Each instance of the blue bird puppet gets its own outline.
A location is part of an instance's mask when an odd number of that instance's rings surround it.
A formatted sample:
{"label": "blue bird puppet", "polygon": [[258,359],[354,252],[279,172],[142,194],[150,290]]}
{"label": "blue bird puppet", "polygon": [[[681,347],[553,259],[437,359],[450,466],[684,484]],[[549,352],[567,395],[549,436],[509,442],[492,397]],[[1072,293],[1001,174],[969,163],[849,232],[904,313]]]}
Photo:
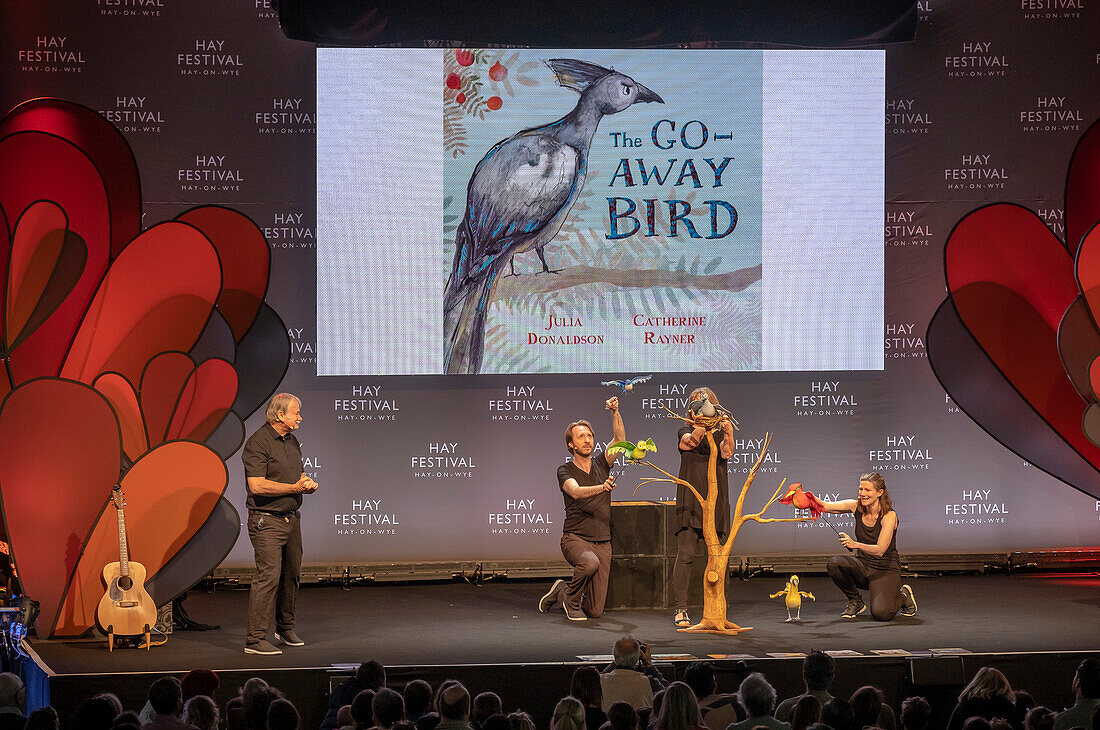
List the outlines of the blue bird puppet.
{"label": "blue bird puppet", "polygon": [[621,390],[620,395],[632,391],[635,385],[649,381],[653,377],[650,375],[645,376],[641,376],[630,379],[626,379],[606,381],[601,381],[601,385],[606,386],[620,386]]}
{"label": "blue bird puppet", "polygon": [[543,249],[558,233],[584,184],[591,141],[603,116],[618,113],[639,102],[663,102],[660,96],[623,74],[588,62],[572,59],[551,59],[546,62],[560,85],[581,94],[574,110],[557,121],[519,132],[495,145],[477,164],[468,184],[466,211],[456,234],[456,248],[452,268],[444,293],[444,367],[447,374],[478,374],[483,356],[485,321],[496,280],[515,254],[535,249],[546,272],[550,272]]}

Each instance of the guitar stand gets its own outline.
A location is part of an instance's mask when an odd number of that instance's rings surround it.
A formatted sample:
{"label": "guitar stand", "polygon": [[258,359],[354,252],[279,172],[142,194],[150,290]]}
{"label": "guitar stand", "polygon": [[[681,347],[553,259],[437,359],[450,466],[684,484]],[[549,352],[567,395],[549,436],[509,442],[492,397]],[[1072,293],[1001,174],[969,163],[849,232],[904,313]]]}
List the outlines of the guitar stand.
{"label": "guitar stand", "polygon": [[[143,633],[144,643],[143,645],[139,644],[137,648],[143,648],[148,651],[151,647],[151,630],[149,625],[145,624]],[[107,639],[109,652],[113,652],[115,636],[113,625],[109,625],[107,628]]]}

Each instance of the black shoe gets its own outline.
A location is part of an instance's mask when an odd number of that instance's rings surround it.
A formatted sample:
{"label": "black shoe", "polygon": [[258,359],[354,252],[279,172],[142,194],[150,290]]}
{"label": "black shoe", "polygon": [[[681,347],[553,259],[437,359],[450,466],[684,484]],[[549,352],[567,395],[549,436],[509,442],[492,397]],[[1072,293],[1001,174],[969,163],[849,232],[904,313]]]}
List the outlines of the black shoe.
{"label": "black shoe", "polygon": [[567,618],[572,621],[584,621],[588,618],[582,609],[572,607],[567,603],[563,603],[564,610]]}
{"label": "black shoe", "polygon": [[304,646],[305,642],[299,638],[292,629],[275,632],[275,639],[284,645],[296,647]]}
{"label": "black shoe", "polygon": [[867,610],[866,607],[861,598],[857,597],[857,598],[850,599],[845,610],[841,615],[842,618],[849,619],[853,618]]}
{"label": "black shoe", "polygon": [[899,615],[907,617],[915,616],[917,612],[917,606],[913,592],[910,585],[906,584],[901,587],[901,592],[903,599],[903,606],[899,612]]}
{"label": "black shoe", "polygon": [[557,602],[559,592],[566,586],[566,582],[558,578],[553,584],[547,593],[541,597],[538,603],[538,611],[545,613]]}
{"label": "black shoe", "polygon": [[282,654],[282,650],[278,648],[266,640],[252,643],[246,643],[244,649],[245,653],[261,655],[278,655]]}

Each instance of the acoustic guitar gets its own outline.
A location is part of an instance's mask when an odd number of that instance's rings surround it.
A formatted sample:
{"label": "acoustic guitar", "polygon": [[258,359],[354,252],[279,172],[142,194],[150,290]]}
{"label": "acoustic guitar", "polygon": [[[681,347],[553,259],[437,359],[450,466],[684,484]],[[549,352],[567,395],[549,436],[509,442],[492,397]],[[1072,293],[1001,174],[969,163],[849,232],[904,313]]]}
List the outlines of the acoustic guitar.
{"label": "acoustic guitar", "polygon": [[96,616],[99,627],[107,634],[109,649],[113,650],[114,636],[145,636],[145,649],[150,647],[149,633],[157,618],[156,606],[144,586],[147,571],[142,564],[130,560],[129,555],[124,512],[125,499],[120,485],[116,484],[113,488],[111,502],[117,511],[120,559],[105,566],[103,570],[103,579],[106,585],[106,591],[99,603]]}

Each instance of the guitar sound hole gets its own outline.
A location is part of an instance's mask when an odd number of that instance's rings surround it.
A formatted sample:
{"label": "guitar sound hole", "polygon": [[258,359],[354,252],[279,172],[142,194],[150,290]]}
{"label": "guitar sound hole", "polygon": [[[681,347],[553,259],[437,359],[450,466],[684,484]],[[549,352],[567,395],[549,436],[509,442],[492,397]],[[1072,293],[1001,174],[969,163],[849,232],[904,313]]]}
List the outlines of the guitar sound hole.
{"label": "guitar sound hole", "polygon": [[124,591],[128,590],[132,588],[133,584],[132,578],[128,576],[123,576],[118,579],[118,585],[120,589]]}

